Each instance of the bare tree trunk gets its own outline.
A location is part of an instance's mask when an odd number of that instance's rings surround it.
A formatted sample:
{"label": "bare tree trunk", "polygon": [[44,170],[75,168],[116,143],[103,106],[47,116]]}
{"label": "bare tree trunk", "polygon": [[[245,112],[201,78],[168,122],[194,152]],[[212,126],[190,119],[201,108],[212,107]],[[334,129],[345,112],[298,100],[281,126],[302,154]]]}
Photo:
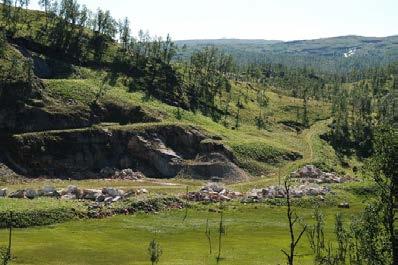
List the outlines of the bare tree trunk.
{"label": "bare tree trunk", "polygon": [[306,230],[308,225],[304,225],[296,240],[296,237],[294,231],[294,227],[299,218],[292,209],[291,205],[290,190],[290,184],[288,183],[288,179],[286,179],[284,183],[285,193],[286,191],[287,212],[287,216],[289,225],[290,241],[290,246],[289,253],[284,250],[280,250],[286,255],[287,259],[287,264],[290,265],[294,265],[295,249]]}
{"label": "bare tree trunk", "polygon": [[205,234],[206,236],[208,241],[209,247],[209,254],[212,254],[212,249],[211,238],[211,234],[209,226],[209,220],[207,217],[206,226]]}
{"label": "bare tree trunk", "polygon": [[[185,209],[185,213],[183,218],[183,222],[185,221],[188,215],[188,199],[189,193],[188,195],[189,191],[189,187],[187,185],[186,187],[186,194]],[[179,108],[178,109],[179,111]]]}
{"label": "bare tree trunk", "polygon": [[221,258],[222,241],[222,236],[225,232],[225,229],[223,223],[223,213],[222,209],[220,215],[219,232],[218,249],[218,254],[216,260],[217,258],[217,265],[220,262]]}

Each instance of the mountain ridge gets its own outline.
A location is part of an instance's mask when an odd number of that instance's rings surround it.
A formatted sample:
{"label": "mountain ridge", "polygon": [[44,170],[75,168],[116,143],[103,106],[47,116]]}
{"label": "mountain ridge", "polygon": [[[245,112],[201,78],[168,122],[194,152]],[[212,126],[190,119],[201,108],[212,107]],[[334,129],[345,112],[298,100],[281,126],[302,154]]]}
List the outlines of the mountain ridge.
{"label": "mountain ridge", "polygon": [[334,37],[309,40],[279,41],[232,39],[204,40],[196,40],[176,41],[177,45],[183,48],[179,55],[179,59],[186,59],[195,51],[203,48],[207,46],[213,46],[233,56],[236,62],[241,65],[245,65],[262,61],[269,63],[276,64],[290,65],[294,67],[302,67],[319,68],[318,70],[322,72],[342,73],[347,72],[354,66],[358,69],[367,69],[386,65],[393,62],[398,59],[398,35],[383,37],[367,37],[352,35]]}

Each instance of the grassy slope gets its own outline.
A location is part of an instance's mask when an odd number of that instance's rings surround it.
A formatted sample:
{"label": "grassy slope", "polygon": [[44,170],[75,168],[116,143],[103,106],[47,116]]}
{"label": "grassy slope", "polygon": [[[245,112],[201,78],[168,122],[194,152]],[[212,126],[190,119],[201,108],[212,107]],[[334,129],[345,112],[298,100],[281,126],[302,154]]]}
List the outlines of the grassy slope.
{"label": "grassy slope", "polygon": [[[232,185],[232,187],[244,192],[255,186],[261,186],[277,183],[279,177],[283,178],[290,172],[305,164],[316,163],[341,171],[346,170],[341,167],[333,149],[318,137],[328,130],[329,105],[315,101],[309,101],[309,112],[311,128],[305,130],[299,134],[291,129],[279,124],[280,121],[289,120],[296,120],[296,109],[302,107],[302,100],[285,96],[270,91],[266,92],[271,102],[265,111],[267,119],[266,130],[255,127],[255,117],[259,114],[259,109],[256,103],[256,92],[258,87],[242,83],[233,83],[229,107],[231,115],[227,119],[227,127],[199,113],[194,113],[187,111],[181,111],[181,118],[177,118],[177,109],[154,99],[147,99],[142,92],[129,93],[119,79],[114,86],[108,86],[106,91],[100,100],[126,106],[137,105],[163,119],[162,123],[194,124],[203,128],[211,134],[221,136],[225,144],[229,145],[238,157],[240,165],[251,172],[255,177],[252,181]],[[59,79],[43,80],[46,86],[47,100],[45,107],[50,111],[64,112],[75,111],[79,109],[88,111],[88,104],[94,100],[99,88],[99,84],[105,73],[95,71],[85,68],[76,68],[76,72],[80,73],[77,80],[75,74],[68,79]],[[113,186],[123,188],[145,187],[154,193],[182,193],[187,185],[193,190],[204,184],[200,181],[171,180],[176,186],[166,186],[151,182],[138,183],[129,181],[116,181],[109,183],[94,180],[66,182],[49,180],[11,185],[6,185],[12,190],[27,187],[40,187],[46,185],[53,185],[60,188],[73,184],[83,187],[94,187]],[[242,99],[243,107],[240,111],[241,125],[238,129],[233,129],[237,107],[238,96]],[[304,158],[292,162],[284,160],[282,157],[292,152],[300,153]],[[49,134],[29,133],[29,137],[41,137]],[[225,102],[226,95],[220,98],[215,102]],[[116,124],[103,124],[99,126],[119,126]],[[134,127],[147,126],[147,124],[135,124]],[[65,102],[72,102],[72,104],[65,104]],[[0,210],[4,207],[0,203]]]}
{"label": "grassy slope", "polygon": [[[100,101],[105,102],[112,102],[119,105],[138,105],[162,118],[164,122],[191,124],[199,126],[211,133],[222,137],[224,142],[235,150],[243,166],[255,175],[266,175],[275,170],[275,166],[283,161],[282,156],[291,152],[305,153],[307,149],[307,143],[302,141],[303,135],[297,135],[294,131],[279,124],[280,121],[296,120],[296,109],[302,106],[301,100],[279,95],[273,92],[266,92],[271,102],[265,111],[267,119],[266,130],[259,130],[255,125],[255,119],[260,111],[255,100],[257,87],[252,87],[246,84],[237,83],[233,85],[231,96],[232,100],[229,105],[230,115],[224,120],[216,122],[202,114],[185,111],[181,111],[181,118],[178,117],[176,108],[162,103],[157,100],[145,98],[144,94],[140,92],[129,93],[120,81],[114,86],[108,88]],[[91,75],[89,79],[61,79],[45,81],[49,94],[55,99],[47,108],[63,108],[58,103],[73,100],[74,106],[83,108],[93,101],[98,90],[98,77]],[[309,109],[311,124],[329,117],[329,106],[319,102],[311,101]],[[244,105],[240,112],[240,125],[239,129],[234,129],[235,119],[238,109],[236,104],[240,96]],[[221,98],[215,101],[224,106],[226,94]],[[250,155],[254,153],[260,154],[261,158]],[[98,72],[96,76],[102,76]],[[220,124],[225,122],[227,126]]]}

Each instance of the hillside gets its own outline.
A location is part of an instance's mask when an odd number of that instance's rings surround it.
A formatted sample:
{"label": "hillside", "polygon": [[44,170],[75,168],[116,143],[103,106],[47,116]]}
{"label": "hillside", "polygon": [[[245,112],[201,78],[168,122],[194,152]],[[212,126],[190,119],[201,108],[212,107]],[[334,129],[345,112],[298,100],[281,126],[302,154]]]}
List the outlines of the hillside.
{"label": "hillside", "polygon": [[[268,86],[248,82],[227,80],[226,74],[216,76],[215,85],[216,92],[206,92],[208,84],[201,84],[202,80],[214,77],[199,72],[196,83],[177,83],[184,78],[184,70],[170,64],[168,53],[173,54],[173,44],[152,40],[135,43],[131,50],[122,48],[119,43],[106,34],[98,35],[68,24],[54,17],[50,23],[42,12],[22,10],[24,19],[32,22],[29,32],[24,23],[15,26],[17,31],[7,36],[1,67],[4,74],[13,71],[13,75],[4,77],[0,126],[3,132],[4,151],[10,166],[20,174],[27,176],[45,175],[51,177],[93,177],[106,167],[130,167],[135,166],[153,177],[174,177],[196,159],[197,166],[208,162],[211,153],[217,150],[227,156],[228,160],[240,166],[253,176],[272,175],[278,166],[304,158],[309,142],[301,142],[303,136],[299,132],[318,122],[330,118],[330,103],[311,100],[304,106],[303,99],[295,98],[280,94],[278,87]],[[115,149],[110,152],[100,146],[104,132],[114,136],[108,141],[117,143],[121,140],[119,130],[131,133],[142,130],[139,135],[149,142],[158,141],[151,134],[162,135],[160,142],[153,145],[150,150],[155,156],[140,157],[137,153],[131,161],[129,151]],[[205,136],[192,140],[198,147],[189,152],[182,151],[171,141],[172,133],[162,134],[169,124],[176,124],[171,131],[181,131],[182,140],[192,133],[187,129],[180,129],[182,125],[198,126]],[[326,168],[340,163],[335,157],[316,159],[311,154],[311,160]],[[70,154],[58,153],[70,140],[90,143],[85,148],[79,143]],[[89,42],[75,43],[79,38],[92,38],[92,41],[103,43],[103,50],[99,51]],[[219,171],[221,177],[233,170],[237,176],[229,176],[237,179],[244,175],[231,168]],[[258,102],[260,93],[267,102],[267,107],[260,106]],[[214,172],[197,174],[207,178],[219,175]],[[39,37],[42,30],[51,31],[48,38]],[[301,124],[303,112],[308,120],[308,124]],[[154,126],[150,133],[145,133],[147,125]],[[237,45],[247,46],[247,42],[233,41]],[[118,159],[109,159],[112,152],[117,154]],[[182,159],[179,165],[174,165],[173,159]],[[232,154],[225,153],[222,149],[231,150]],[[203,95],[197,94],[196,90],[203,90]],[[156,159],[161,159],[163,164],[157,164]],[[27,142],[32,146],[25,151]],[[176,153],[175,157],[166,154]],[[46,24],[53,23],[53,28]],[[261,40],[256,45],[264,44]]]}
{"label": "hillside", "polygon": [[398,57],[398,36],[393,36],[381,38],[356,36],[343,36],[338,37],[310,40],[301,40],[284,42],[280,41],[254,40],[231,40],[227,39],[213,40],[182,40],[175,42],[181,46],[185,45],[188,48],[179,55],[184,59],[191,54],[193,50],[201,49],[206,46],[213,45],[233,55],[239,63],[245,64],[250,63],[264,59],[268,62],[277,64],[278,63],[300,67],[307,66],[320,69],[326,72],[334,72],[342,68],[344,72],[354,67],[360,69],[384,65],[396,61]]}
{"label": "hillside", "polygon": [[[1,98],[0,121],[3,146],[3,161],[17,173],[28,177],[45,176],[63,178],[91,178],[97,176],[102,169],[132,167],[151,177],[173,177],[190,174],[200,179],[219,177],[236,181],[253,178],[255,183],[260,176],[275,179],[304,164],[312,163],[326,170],[350,173],[360,165],[355,154],[357,141],[364,146],[368,140],[349,135],[344,156],[332,148],[338,148],[328,124],[336,121],[333,98],[333,80],[325,79],[305,70],[292,71],[287,68],[255,69],[245,78],[233,72],[236,68],[229,59],[236,51],[249,61],[250,57],[246,52],[273,54],[291,60],[308,56],[335,61],[359,57],[368,58],[377,51],[383,54],[394,52],[397,37],[379,38],[368,38],[352,36],[316,40],[288,42],[255,40],[194,40],[176,42],[189,47],[184,53],[193,52],[190,66],[170,60],[177,51],[170,39],[160,40],[142,37],[138,41],[132,37],[116,39],[115,32],[97,28],[86,21],[73,25],[57,16],[46,19],[47,14],[39,11],[20,10],[23,19],[8,29],[0,64],[4,72]],[[226,55],[210,49],[192,52],[209,44],[220,46]],[[78,142],[69,153],[57,152],[66,148],[72,142]],[[260,70],[266,77],[261,82],[257,74]],[[386,84],[391,86],[390,77],[386,72]],[[222,158],[213,158],[213,153],[220,153]],[[44,37],[39,34],[44,31],[50,32]],[[220,167],[224,160],[228,162],[226,167]],[[186,148],[181,148],[175,141],[182,143]],[[196,146],[188,151],[189,145]],[[174,134],[179,136],[172,140]]]}
{"label": "hillside", "polygon": [[[137,36],[132,34],[130,20],[113,18],[107,10],[90,11],[74,0],[41,2],[44,11],[28,10],[26,1],[2,2],[0,9],[0,263],[25,265],[48,264],[127,264],[171,264],[285,264],[288,248],[297,245],[292,255],[299,264],[390,264],[392,249],[387,227],[394,233],[394,185],[398,142],[395,127],[398,123],[398,37],[370,38],[351,36],[292,42],[235,39],[178,41],[153,37],[141,30]],[[2,242],[8,238],[8,247]]]}
{"label": "hillside", "polygon": [[[116,85],[109,87],[99,99],[95,108],[90,106],[95,100],[100,88],[96,85],[101,82],[101,73],[87,68],[70,65],[68,66],[81,74],[77,77],[73,74],[61,73],[62,79],[58,77],[36,81],[38,84],[33,86],[31,94],[36,96],[27,96],[24,107],[9,115],[4,114],[1,124],[4,130],[17,132],[16,137],[22,137],[29,136],[31,143],[35,141],[44,141],[43,137],[51,139],[64,130],[65,133],[74,134],[74,129],[85,128],[95,125],[100,126],[93,129],[111,128],[117,124],[135,124],[135,128],[150,122],[156,122],[160,125],[174,123],[199,126],[211,134],[216,135],[233,150],[240,164],[255,175],[270,174],[274,166],[287,160],[301,158],[307,146],[300,143],[302,135],[296,135],[295,128],[286,126],[295,120],[297,109],[301,108],[302,100],[276,94],[270,90],[266,94],[270,101],[267,110],[267,123],[265,129],[257,129],[256,124],[256,116],[261,111],[255,103],[258,88],[248,83],[235,82],[232,87],[231,99],[229,105],[231,115],[223,119],[223,125],[199,113],[194,113],[173,107],[154,99],[146,99],[143,92],[129,92],[128,88],[122,85],[123,76],[116,80]],[[329,106],[321,102],[311,101],[309,109],[310,124],[330,118],[327,110]],[[238,129],[235,128],[235,116],[239,109],[240,115],[240,124]],[[24,57],[13,47],[9,45],[9,51],[19,55],[22,61]],[[2,114],[12,111],[6,105],[2,105]],[[244,100],[241,106],[237,107],[237,100],[243,94]],[[49,142],[46,149],[56,149],[55,142]],[[10,102],[11,98],[3,94],[3,100]],[[28,175],[33,174],[32,170],[28,171]],[[11,154],[18,150],[10,150]],[[286,143],[286,138],[291,139]]]}

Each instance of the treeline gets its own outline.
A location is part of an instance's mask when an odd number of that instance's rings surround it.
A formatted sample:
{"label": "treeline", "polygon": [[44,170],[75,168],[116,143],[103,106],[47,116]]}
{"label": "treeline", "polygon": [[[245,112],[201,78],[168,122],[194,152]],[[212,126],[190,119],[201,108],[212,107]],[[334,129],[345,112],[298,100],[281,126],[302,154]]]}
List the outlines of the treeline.
{"label": "treeline", "polygon": [[356,82],[349,86],[337,82],[333,84],[332,95],[332,112],[333,120],[332,129],[329,138],[336,148],[344,154],[349,154],[356,150],[360,156],[370,156],[373,150],[374,128],[381,125],[396,127],[398,123],[398,64],[392,64],[385,68],[379,68],[369,72],[369,75],[364,77],[362,81]]}
{"label": "treeline", "polygon": [[0,28],[9,41],[13,42],[39,53],[78,65],[110,70],[109,81],[115,81],[121,73],[127,77],[125,83],[131,90],[140,89],[144,90],[148,95],[171,101],[171,97],[177,99],[174,92],[178,87],[178,74],[169,62],[176,52],[176,48],[169,35],[166,39],[151,37],[147,32],[139,31],[137,38],[132,35],[130,21],[126,18],[119,21],[112,17],[109,11],[99,9],[95,12],[90,11],[86,6],[80,4],[75,0],[39,0],[40,5],[44,8],[44,12],[37,12],[23,9],[28,6],[29,1],[9,1],[5,0],[0,7],[1,15]]}
{"label": "treeline", "polygon": [[227,111],[221,110],[221,106],[215,102],[217,96],[220,98],[225,94],[230,93],[231,89],[231,84],[229,79],[229,75],[235,67],[232,57],[221,52],[216,47],[207,47],[202,50],[194,52],[188,62],[184,62],[180,64],[184,88],[191,110],[199,109],[205,114],[220,118],[220,114],[222,113],[226,114]]}
{"label": "treeline", "polygon": [[373,153],[374,128],[380,125],[384,125],[394,127],[398,126],[398,63],[393,63],[383,67],[377,67],[359,71],[355,69],[343,75],[320,73],[311,68],[301,68],[289,67],[279,64],[261,62],[250,64],[238,70],[237,77],[242,80],[261,84],[268,87],[275,87],[283,93],[303,99],[302,113],[298,113],[296,121],[308,126],[308,101],[314,99],[331,104],[333,121],[331,126],[332,130],[325,138],[331,142],[339,153],[345,155],[350,155],[354,153],[362,157],[368,157]]}
{"label": "treeline", "polygon": [[[280,64],[295,68],[311,68],[315,70],[317,74],[335,74],[343,76],[355,69],[360,72],[376,67],[381,67],[397,60],[398,58],[393,51],[396,50],[395,38],[391,37],[384,40],[377,40],[379,45],[374,45],[369,42],[368,38],[356,37],[343,37],[320,40],[308,41],[276,42],[261,40],[213,40],[182,41],[178,43],[187,45],[187,49],[180,52],[178,57],[188,59],[192,51],[199,49],[207,45],[214,45],[222,50],[233,56],[239,66],[243,68],[251,64],[259,64],[265,62],[275,64]],[[348,51],[349,47],[356,48],[355,56],[345,57],[344,53]]]}

